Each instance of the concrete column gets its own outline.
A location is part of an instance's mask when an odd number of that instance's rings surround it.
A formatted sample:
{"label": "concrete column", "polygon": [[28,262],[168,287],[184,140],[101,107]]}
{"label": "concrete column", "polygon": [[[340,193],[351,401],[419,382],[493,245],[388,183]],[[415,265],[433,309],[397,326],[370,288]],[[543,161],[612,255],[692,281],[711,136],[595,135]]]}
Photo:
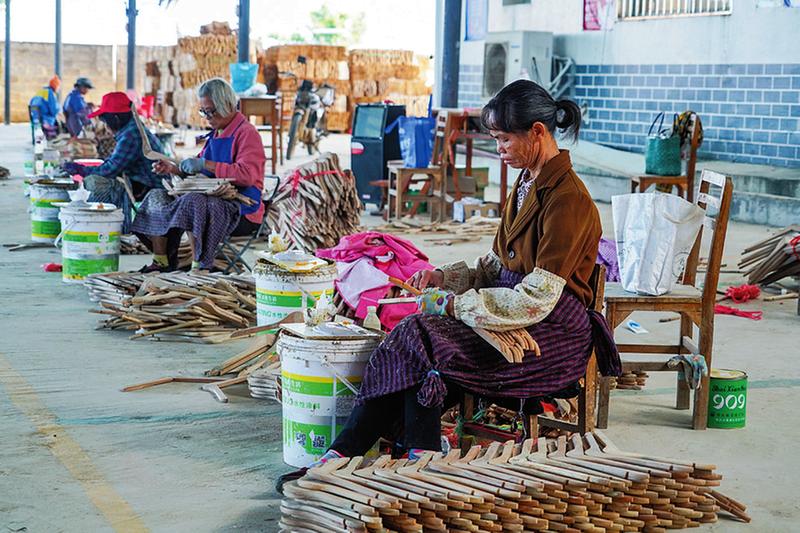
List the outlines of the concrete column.
{"label": "concrete column", "polygon": [[55,0],[55,47],[54,68],[55,74],[61,77],[62,73],[62,17],[61,0]]}
{"label": "concrete column", "polygon": [[239,0],[238,11],[239,22],[238,35],[238,63],[245,63],[249,62],[249,38],[250,0]]}
{"label": "concrete column", "polygon": [[10,67],[11,57],[10,51],[11,45],[11,38],[10,25],[11,21],[10,12],[10,8],[11,0],[5,0],[5,36],[4,59],[4,122],[6,125],[10,124],[10,117],[11,111],[10,106],[10,102],[11,82],[10,84],[11,71]]}
{"label": "concrete column", "polygon": [[440,102],[442,107],[458,107],[459,54],[461,38],[461,18],[462,0],[444,0],[443,33],[443,43],[441,63],[442,77]]}
{"label": "concrete column", "polygon": [[135,89],[135,71],[136,49],[136,17],[138,14],[136,7],[136,0],[128,0],[128,6],[126,12],[128,18],[127,29],[128,34],[127,53],[127,82],[126,89]]}

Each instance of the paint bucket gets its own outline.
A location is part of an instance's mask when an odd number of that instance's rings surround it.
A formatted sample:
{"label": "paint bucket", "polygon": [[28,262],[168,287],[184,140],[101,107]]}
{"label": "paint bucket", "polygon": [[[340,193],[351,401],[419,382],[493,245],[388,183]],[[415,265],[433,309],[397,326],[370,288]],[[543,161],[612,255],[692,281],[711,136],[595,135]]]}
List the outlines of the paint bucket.
{"label": "paint bucket", "polygon": [[365,365],[378,343],[376,339],[322,340],[303,339],[283,332],[277,344],[277,351],[281,360],[281,372],[283,427],[283,462],[295,467],[304,467],[316,460],[326,451],[343,427],[354,405],[357,390],[360,385]]}
{"label": "paint bucket", "polygon": [[60,238],[62,250],[62,280],[67,283],[82,283],[86,276],[96,273],[115,272],[119,270],[120,240],[123,218],[123,212],[110,204],[104,204],[104,209],[100,210],[96,209],[97,204],[87,204],[95,208],[62,206],[59,216],[63,229]]}
{"label": "paint bucket", "polygon": [[334,282],[337,276],[337,270],[333,264],[322,267],[308,273],[300,273],[290,272],[270,263],[260,260],[252,271],[256,281],[257,322],[259,326],[277,322],[292,312],[301,310],[304,306],[313,307],[313,303],[303,296],[303,290],[316,298],[325,293],[332,301],[334,290]]}
{"label": "paint bucket", "polygon": [[31,224],[31,241],[36,242],[53,243],[61,231],[59,219],[59,207],[53,204],[63,202],[69,202],[68,190],[76,188],[71,183],[67,184],[29,184]]}
{"label": "paint bucket", "polygon": [[708,428],[745,428],[746,414],[747,386],[747,373],[738,370],[712,369],[710,376],[709,402],[708,413]]}

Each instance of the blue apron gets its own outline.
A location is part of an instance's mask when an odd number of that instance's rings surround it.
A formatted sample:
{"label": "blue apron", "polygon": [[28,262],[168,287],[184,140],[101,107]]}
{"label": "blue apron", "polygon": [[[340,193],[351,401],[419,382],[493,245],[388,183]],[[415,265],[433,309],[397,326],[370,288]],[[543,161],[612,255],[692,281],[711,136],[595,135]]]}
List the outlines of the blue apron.
{"label": "blue apron", "polygon": [[[233,135],[225,137],[214,137],[213,131],[207,135],[204,149],[202,153],[203,158],[210,161],[229,164],[233,162],[232,157],[233,143],[234,139]],[[254,213],[260,208],[262,191],[257,186],[240,187],[236,186],[237,190],[242,194],[256,201],[253,206],[246,206],[240,203],[239,210],[241,216]],[[209,177],[216,177],[210,172],[205,169],[201,172]],[[234,133],[241,126],[241,122],[234,130]]]}

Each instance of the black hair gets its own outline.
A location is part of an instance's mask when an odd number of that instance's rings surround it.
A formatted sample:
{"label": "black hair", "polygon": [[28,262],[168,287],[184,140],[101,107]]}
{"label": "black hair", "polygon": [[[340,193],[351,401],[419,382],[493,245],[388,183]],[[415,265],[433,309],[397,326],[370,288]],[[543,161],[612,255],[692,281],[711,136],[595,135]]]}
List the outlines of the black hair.
{"label": "black hair", "polygon": [[128,111],[127,112],[115,113],[103,113],[98,117],[113,131],[120,131],[133,117],[132,112]]}
{"label": "black hair", "polygon": [[581,109],[574,101],[567,99],[555,100],[543,87],[529,80],[517,80],[504,87],[482,108],[481,123],[486,129],[512,133],[521,133],[529,131],[536,121],[545,125],[551,134],[558,129],[563,131],[566,137],[577,140],[581,123]]}

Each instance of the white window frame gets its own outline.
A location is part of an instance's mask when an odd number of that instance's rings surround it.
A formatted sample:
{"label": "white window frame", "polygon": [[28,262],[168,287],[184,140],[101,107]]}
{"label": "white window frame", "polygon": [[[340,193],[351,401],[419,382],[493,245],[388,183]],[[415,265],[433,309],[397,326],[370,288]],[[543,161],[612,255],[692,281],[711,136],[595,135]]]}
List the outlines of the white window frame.
{"label": "white window frame", "polygon": [[617,20],[623,21],[705,16],[723,16],[732,14],[734,0],[617,0]]}

